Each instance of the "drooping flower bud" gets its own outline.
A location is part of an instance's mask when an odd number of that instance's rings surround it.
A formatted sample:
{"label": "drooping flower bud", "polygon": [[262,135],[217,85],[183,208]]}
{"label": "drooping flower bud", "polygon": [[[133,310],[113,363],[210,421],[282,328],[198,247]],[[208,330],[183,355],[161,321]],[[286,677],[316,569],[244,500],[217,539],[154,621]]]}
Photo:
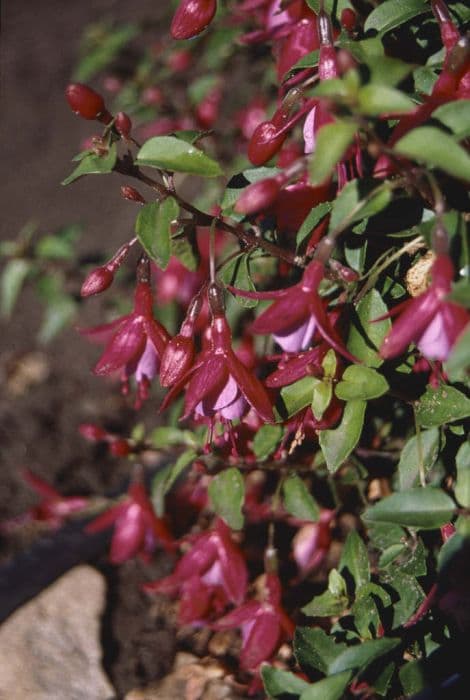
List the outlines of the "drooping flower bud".
{"label": "drooping flower bud", "polygon": [[189,39],[198,35],[210,24],[217,10],[217,0],[182,0],[176,11],[171,24],[171,34],[175,40]]}
{"label": "drooping flower bud", "polygon": [[130,445],[128,441],[121,438],[111,440],[108,447],[110,454],[116,457],[125,457],[130,454],[132,450]]}
{"label": "drooping flower bud", "polygon": [[80,293],[82,297],[88,297],[105,291],[112,283],[114,279],[114,275],[106,266],[100,266],[91,271],[83,283],[81,289]]}
{"label": "drooping flower bud", "polygon": [[98,425],[94,424],[81,424],[79,427],[79,431],[82,436],[87,440],[94,442],[102,441],[106,439],[107,435],[106,431]]}
{"label": "drooping flower bud", "polygon": [[351,8],[344,8],[341,13],[340,19],[340,23],[343,28],[348,32],[352,32],[355,28],[357,19],[356,14]]}
{"label": "drooping flower bud", "polygon": [[79,83],[73,83],[68,85],[65,91],[65,95],[71,109],[77,114],[83,118],[89,120],[98,119],[106,124],[111,120],[111,116],[107,111],[102,96],[86,85]]}
{"label": "drooping flower bud", "polygon": [[281,148],[287,136],[287,132],[279,134],[279,129],[269,120],[258,125],[252,135],[248,145],[248,159],[256,166],[261,166],[272,158]]}
{"label": "drooping flower bud", "polygon": [[130,133],[132,128],[132,122],[128,115],[124,112],[120,112],[116,115],[114,124],[117,132],[124,138],[129,138]]}
{"label": "drooping flower bud", "polygon": [[252,214],[268,207],[274,202],[278,195],[282,184],[282,178],[277,177],[275,178],[267,178],[254,183],[250,185],[245,189],[235,205],[234,210],[239,213],[246,214]]}
{"label": "drooping flower bud", "polygon": [[144,198],[134,187],[125,185],[127,186],[121,186],[120,192],[122,197],[127,200],[145,204],[146,200]]}

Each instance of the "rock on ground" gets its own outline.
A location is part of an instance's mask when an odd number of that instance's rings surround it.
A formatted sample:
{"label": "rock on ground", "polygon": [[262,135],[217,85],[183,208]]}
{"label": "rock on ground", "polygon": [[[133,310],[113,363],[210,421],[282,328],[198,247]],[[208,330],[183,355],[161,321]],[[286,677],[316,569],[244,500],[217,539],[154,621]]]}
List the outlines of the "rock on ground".
{"label": "rock on ground", "polygon": [[115,697],[114,691],[101,666],[100,619],[105,603],[105,580],[94,568],[81,565],[71,570],[38,596],[11,615],[0,627],[0,700],[110,700]]}

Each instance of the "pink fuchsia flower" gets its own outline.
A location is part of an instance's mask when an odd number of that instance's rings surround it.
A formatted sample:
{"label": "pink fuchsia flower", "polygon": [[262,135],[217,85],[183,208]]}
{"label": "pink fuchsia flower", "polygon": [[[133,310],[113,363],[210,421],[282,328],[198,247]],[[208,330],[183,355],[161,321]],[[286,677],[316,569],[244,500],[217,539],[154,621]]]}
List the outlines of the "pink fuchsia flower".
{"label": "pink fuchsia flower", "polygon": [[248,576],[245,561],[238,547],[233,540],[229,529],[221,519],[217,519],[212,530],[192,538],[192,548],[181,557],[172,575],[157,581],[145,584],[143,588],[147,593],[159,593],[172,596],[178,596],[180,600],[179,619],[180,624],[199,623],[214,612],[219,614],[229,604],[240,605],[245,598]]}
{"label": "pink fuchsia flower", "polygon": [[451,290],[454,271],[452,262],[448,255],[440,254],[436,258],[431,269],[431,284],[425,292],[396,306],[389,313],[377,320],[398,315],[397,319],[385,338],[380,349],[380,355],[386,359],[397,356],[405,352],[411,343],[415,343],[420,351],[427,359],[445,361],[458,337],[470,320],[470,316],[464,308],[445,299]]}
{"label": "pink fuchsia flower", "polygon": [[114,530],[109,557],[112,564],[120,564],[137,555],[141,556],[146,560],[159,544],[169,551],[174,550],[174,541],[163,519],[156,516],[152,505],[141,483],[134,483],[130,486],[127,496],[124,501],[106,511],[86,526],[85,531],[90,534],[98,532],[114,525]]}
{"label": "pink fuchsia flower", "polygon": [[285,638],[291,639],[294,631],[294,625],[284,610],[281,605],[281,584],[276,574],[268,573],[265,578],[261,599],[248,601],[217,621],[211,626],[215,630],[225,630],[240,627],[242,635],[242,647],[240,655],[240,668],[250,671],[256,671],[261,663],[270,660]]}
{"label": "pink fuchsia flower", "polygon": [[122,369],[123,389],[127,392],[127,383],[130,376],[135,375],[138,387],[137,406],[148,396],[149,385],[158,372],[161,358],[170,337],[162,325],[154,318],[152,306],[153,298],[149,277],[149,266],[147,261],[139,265],[138,278],[135,295],[133,312],[107,324],[79,331],[93,341],[107,343],[103,354],[94,369],[96,375],[108,375]]}
{"label": "pink fuchsia flower", "polygon": [[76,496],[68,497],[63,496],[54,488],[44,480],[29,470],[22,470],[22,476],[24,480],[40,497],[39,503],[32,507],[25,513],[0,524],[0,531],[8,532],[31,522],[38,522],[46,524],[49,528],[56,529],[61,527],[68,517],[85,509],[88,504],[88,499],[83,497]]}
{"label": "pink fuchsia flower", "polygon": [[217,0],[181,0],[173,18],[171,25],[171,33],[174,39],[189,39],[201,33],[211,22],[217,10]]}
{"label": "pink fuchsia flower", "polygon": [[256,299],[273,299],[274,303],[255,320],[252,326],[253,333],[266,334],[271,333],[278,344],[287,352],[297,352],[308,347],[316,330],[321,335],[323,339],[341,355],[351,361],[356,362],[355,358],[347,351],[332,324],[325,309],[325,304],[318,293],[318,288],[325,275],[324,265],[319,261],[313,259],[305,270],[300,282],[288,288],[280,290],[267,292],[250,292],[234,288],[230,288],[233,293],[238,295]]}

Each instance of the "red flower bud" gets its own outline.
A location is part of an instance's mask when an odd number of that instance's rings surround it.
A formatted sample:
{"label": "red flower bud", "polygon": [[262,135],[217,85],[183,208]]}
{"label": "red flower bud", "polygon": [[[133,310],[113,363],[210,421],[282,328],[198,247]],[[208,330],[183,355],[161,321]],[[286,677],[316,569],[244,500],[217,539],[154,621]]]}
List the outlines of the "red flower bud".
{"label": "red flower bud", "polygon": [[145,204],[146,200],[144,198],[134,187],[130,186],[121,186],[121,196],[125,199],[136,202],[140,203]]}
{"label": "red flower bud", "polygon": [[131,453],[131,448],[127,440],[123,439],[117,439],[109,443],[109,451],[113,456],[118,457],[124,457]]}
{"label": "red flower bud", "polygon": [[201,33],[211,22],[217,10],[217,0],[182,0],[173,18],[171,25],[171,33],[174,39],[189,39]]}
{"label": "red flower bud", "polygon": [[129,137],[132,127],[132,122],[128,115],[124,112],[120,112],[116,115],[114,124],[117,132],[125,138]]}
{"label": "red flower bud", "polygon": [[72,110],[84,119],[91,120],[98,119],[102,114],[107,114],[105,105],[102,96],[97,93],[89,87],[80,83],[73,83],[68,85],[65,91],[66,98]]}
{"label": "red flower bud", "polygon": [[168,342],[162,357],[160,369],[160,382],[163,387],[170,387],[179,381],[185,374],[191,366],[194,356],[194,344],[192,338],[177,335]]}
{"label": "red flower bud", "polygon": [[91,271],[83,283],[81,289],[81,297],[88,297],[103,292],[113,283],[114,275],[107,267],[101,266]]}
{"label": "red flower bud", "polygon": [[258,125],[252,135],[248,145],[248,159],[256,166],[261,166],[272,158],[281,148],[287,136],[287,132],[278,135],[278,128],[269,120]]}
{"label": "red flower bud", "polygon": [[350,8],[346,8],[341,11],[340,24],[346,31],[351,32],[355,29],[356,25],[357,18],[356,17],[356,13]]}
{"label": "red flower bud", "polygon": [[279,193],[281,185],[278,178],[268,178],[252,184],[246,188],[236,203],[234,209],[237,213],[252,214],[268,207],[275,201]]}
{"label": "red flower bud", "polygon": [[92,442],[96,442],[106,440],[107,434],[105,430],[99,426],[94,424],[81,424],[79,427],[79,431],[82,436],[86,439]]}

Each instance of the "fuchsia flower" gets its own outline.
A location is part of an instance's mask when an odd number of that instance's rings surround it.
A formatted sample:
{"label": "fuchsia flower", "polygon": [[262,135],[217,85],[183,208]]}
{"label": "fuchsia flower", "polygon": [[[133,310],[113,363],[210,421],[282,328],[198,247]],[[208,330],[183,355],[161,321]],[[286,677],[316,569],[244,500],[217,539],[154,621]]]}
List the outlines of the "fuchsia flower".
{"label": "fuchsia flower", "polygon": [[291,638],[294,631],[294,625],[281,606],[281,586],[278,576],[272,573],[266,573],[262,601],[250,600],[217,621],[211,627],[216,630],[225,630],[233,628],[241,628],[242,636],[242,647],[240,655],[240,665],[243,670],[255,671],[261,663],[270,659],[281,644],[284,638]]}
{"label": "fuchsia flower", "polygon": [[139,266],[138,279],[135,294],[134,311],[107,324],[80,331],[85,336],[96,342],[107,342],[104,352],[94,369],[94,373],[100,375],[109,375],[121,369],[125,392],[127,390],[127,382],[130,375],[135,375],[138,386],[137,406],[147,397],[150,384],[158,372],[161,358],[170,337],[162,325],[154,318],[152,307],[153,297],[150,283],[148,261]]}
{"label": "fuchsia flower", "polygon": [[77,496],[67,497],[63,496],[54,488],[44,480],[29,470],[24,470],[22,473],[23,478],[27,483],[41,498],[38,504],[29,509],[26,513],[0,524],[0,530],[7,532],[21,526],[31,522],[41,522],[47,524],[50,528],[55,529],[61,527],[67,518],[71,515],[81,511],[87,507],[88,502],[87,498]]}
{"label": "fuchsia flower", "polygon": [[115,528],[111,544],[109,559],[114,564],[120,564],[137,555],[147,558],[159,543],[169,552],[174,548],[174,542],[164,521],[157,516],[142,484],[134,482],[130,487],[125,500],[105,512],[87,525],[86,532],[91,534],[106,529],[114,524]]}
{"label": "fuchsia flower", "polygon": [[255,320],[252,326],[253,333],[265,334],[272,333],[277,343],[287,352],[297,352],[308,347],[316,330],[326,342],[340,354],[351,361],[356,362],[355,358],[347,351],[332,324],[325,309],[325,304],[318,293],[318,287],[324,276],[324,266],[320,261],[312,260],[304,271],[301,281],[290,287],[282,290],[263,292],[250,292],[234,288],[230,288],[233,293],[238,295],[256,299],[273,299],[274,303]]}
{"label": "fuchsia flower", "polygon": [[239,605],[245,598],[248,574],[244,559],[238,547],[232,539],[229,528],[221,519],[217,519],[212,530],[193,537],[192,548],[181,557],[172,575],[157,581],[145,584],[142,588],[149,593],[159,593],[172,596],[180,596],[179,619],[181,624],[199,623],[213,612],[220,613],[229,604]]}
{"label": "fuchsia flower", "polygon": [[197,357],[194,365],[180,380],[165,398],[162,408],[166,407],[187,383],[183,419],[193,414],[212,418],[217,414],[228,420],[239,418],[246,413],[249,403],[266,422],[274,422],[272,405],[264,387],[254,374],[248,370],[238,358],[231,347],[232,339],[230,329],[225,317],[219,288],[214,284],[209,286],[209,299],[213,316],[210,329],[208,346]]}
{"label": "fuchsia flower", "polygon": [[470,316],[464,308],[445,299],[451,290],[454,271],[451,260],[447,254],[441,254],[436,257],[431,270],[432,281],[428,289],[422,294],[399,304],[387,314],[375,320],[381,320],[386,317],[398,315],[399,317],[385,338],[380,349],[381,356],[386,359],[397,356],[405,352],[411,343],[415,343],[423,355],[428,359],[446,361],[458,337],[470,320]]}

